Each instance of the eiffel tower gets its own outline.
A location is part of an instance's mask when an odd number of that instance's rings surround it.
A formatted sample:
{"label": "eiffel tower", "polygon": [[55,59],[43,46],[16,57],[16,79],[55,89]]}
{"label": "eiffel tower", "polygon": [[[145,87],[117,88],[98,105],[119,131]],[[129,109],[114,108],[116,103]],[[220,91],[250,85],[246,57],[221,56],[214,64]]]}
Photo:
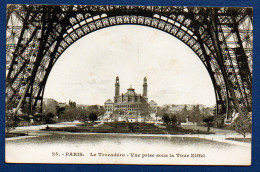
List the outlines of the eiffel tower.
{"label": "eiffel tower", "polygon": [[230,119],[232,113],[250,113],[252,110],[252,52],[253,26],[252,21],[253,17],[252,8],[242,8],[238,7],[234,8],[226,7],[219,8],[207,7],[181,7],[159,6],[110,6],[76,5],[7,5],[6,60],[6,109],[16,108],[16,111],[20,108],[28,107],[32,113],[37,111],[41,112],[45,85],[52,68],[61,55],[69,46],[82,37],[90,33],[103,28],[116,25],[124,25],[128,24],[141,25],[158,29],[171,35],[179,39],[194,51],[206,68],[210,76],[215,90],[216,100],[216,115],[221,117],[225,116]]}

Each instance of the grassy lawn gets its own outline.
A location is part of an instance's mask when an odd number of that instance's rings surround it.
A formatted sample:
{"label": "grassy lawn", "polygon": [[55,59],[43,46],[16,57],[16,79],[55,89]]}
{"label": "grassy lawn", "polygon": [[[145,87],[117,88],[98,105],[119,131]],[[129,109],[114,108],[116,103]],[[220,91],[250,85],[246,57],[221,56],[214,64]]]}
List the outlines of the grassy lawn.
{"label": "grassy lawn", "polygon": [[50,130],[53,131],[57,131],[76,132],[97,133],[132,133],[151,134],[162,134],[166,133],[164,131],[153,124],[143,123],[133,123],[118,122],[114,122],[110,123],[106,123],[102,124],[97,127],[93,127],[93,124],[81,125],[74,127],[64,127],[60,128],[50,127],[49,131]]}
{"label": "grassy lawn", "polygon": [[93,133],[126,133],[147,134],[180,134],[178,135],[185,134],[214,134],[212,133],[208,133],[204,131],[191,129],[184,129],[180,127],[176,127],[168,126],[165,128],[160,128],[154,125],[155,124],[145,123],[136,123],[116,122],[112,122],[110,123],[105,123],[95,127],[91,124],[84,125],[80,125],[75,127],[65,127],[59,128],[51,127],[47,130],[56,131],[76,132]]}

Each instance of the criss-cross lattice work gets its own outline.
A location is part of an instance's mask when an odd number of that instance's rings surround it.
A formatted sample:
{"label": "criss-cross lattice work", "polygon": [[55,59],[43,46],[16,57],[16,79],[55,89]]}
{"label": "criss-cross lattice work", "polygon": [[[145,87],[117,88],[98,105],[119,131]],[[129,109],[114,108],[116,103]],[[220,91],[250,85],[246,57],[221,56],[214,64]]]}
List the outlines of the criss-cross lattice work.
{"label": "criss-cross lattice work", "polygon": [[166,7],[144,6],[97,6],[75,5],[7,5],[7,25],[6,68],[7,72],[6,79],[6,109],[28,107],[34,112],[41,106],[46,82],[53,66],[60,56],[69,46],[82,37],[96,30],[115,25],[131,24],[149,26],[164,31],[179,39],[192,49],[202,61],[209,73],[216,93],[217,111],[220,116],[230,116],[233,112],[247,113],[252,111],[252,28],[252,8],[221,8],[187,7]]}

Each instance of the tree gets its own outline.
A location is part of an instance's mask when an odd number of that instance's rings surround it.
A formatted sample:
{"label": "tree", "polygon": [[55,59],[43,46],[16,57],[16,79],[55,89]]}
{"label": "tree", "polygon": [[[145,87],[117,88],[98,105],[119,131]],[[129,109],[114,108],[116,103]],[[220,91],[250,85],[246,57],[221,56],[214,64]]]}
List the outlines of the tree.
{"label": "tree", "polygon": [[91,113],[89,116],[90,121],[93,122],[97,120],[97,116],[96,113],[92,112]]}
{"label": "tree", "polygon": [[69,106],[65,108],[65,110],[62,109],[64,108],[59,108],[57,109],[59,121],[72,121],[76,118],[77,112],[76,108]]}
{"label": "tree", "polygon": [[244,140],[248,133],[250,133],[252,130],[252,122],[251,115],[248,113],[244,113],[246,114],[239,114],[241,115],[237,118],[235,120],[232,125],[234,130],[239,133],[243,135],[244,138]]}
{"label": "tree", "polygon": [[214,123],[215,117],[213,116],[209,116],[205,118],[204,118],[203,122],[205,122],[207,127],[207,132],[211,131],[210,130],[210,127],[214,126],[213,125],[213,121]]}
{"label": "tree", "polygon": [[65,107],[62,107],[56,106],[56,111],[58,118],[59,118],[61,114],[65,111]]}
{"label": "tree", "polygon": [[90,105],[92,106],[88,106],[86,110],[87,110],[87,114],[91,114],[92,112],[96,114],[97,116],[101,116],[104,115],[105,111],[105,110],[103,106],[95,105]]}
{"label": "tree", "polygon": [[162,117],[163,122],[167,125],[169,124],[171,120],[168,114],[164,114]]}
{"label": "tree", "polygon": [[173,126],[177,126],[177,121],[178,123],[177,116],[175,115],[171,115],[170,120],[171,125]]}
{"label": "tree", "polygon": [[156,112],[155,117],[156,117],[156,121],[157,123],[158,114]]}
{"label": "tree", "polygon": [[54,115],[55,116],[54,114],[50,112],[50,113],[47,114],[45,118],[45,124],[51,124],[55,123]]}
{"label": "tree", "polygon": [[83,123],[87,123],[89,119],[88,115],[86,114],[82,114],[80,115],[80,119]]}
{"label": "tree", "polygon": [[176,114],[178,118],[181,122],[186,122],[186,119],[189,115],[187,108],[187,105],[184,106],[184,107],[180,112],[176,113]]}
{"label": "tree", "polygon": [[76,108],[76,102],[70,101],[69,99],[69,106],[75,108]]}
{"label": "tree", "polygon": [[160,107],[158,107],[157,112],[158,116],[162,116],[161,117],[167,113],[169,108],[169,107],[167,104],[166,106]]}
{"label": "tree", "polygon": [[43,105],[42,109],[43,107],[43,112],[47,114],[48,113],[53,113],[55,115],[59,115],[57,111],[57,107],[59,107],[59,105],[57,101],[53,99],[48,99],[44,101],[43,100]]}
{"label": "tree", "polygon": [[33,121],[37,123],[40,122],[42,122],[44,117],[44,115],[39,113],[35,114],[33,117]]}
{"label": "tree", "polygon": [[[98,116],[103,116],[105,112],[104,108],[102,106],[94,105],[89,106],[86,108],[75,108],[72,102],[70,103],[72,107],[69,106],[70,111],[67,111],[72,115],[70,115],[72,119],[80,120],[84,123],[90,121],[94,122],[95,121],[98,119]],[[73,119],[72,117],[73,115]]]}
{"label": "tree", "polygon": [[201,111],[201,115],[203,116],[216,115],[215,110],[216,110],[215,107],[216,106],[212,107],[203,107]]}
{"label": "tree", "polygon": [[194,123],[195,122],[201,122],[202,120],[202,118],[200,110],[199,105],[195,105],[197,106],[193,106],[192,111],[191,109],[190,121]]}
{"label": "tree", "polygon": [[186,116],[183,115],[183,111],[177,111],[179,112],[175,112],[174,114],[179,122],[185,122],[186,120]]}
{"label": "tree", "polygon": [[182,111],[184,117],[186,118],[188,116],[187,105],[185,105]]}
{"label": "tree", "polygon": [[176,126],[178,121],[177,118],[177,116],[176,115],[172,115],[174,116],[170,116],[172,117],[170,118],[172,126]]}

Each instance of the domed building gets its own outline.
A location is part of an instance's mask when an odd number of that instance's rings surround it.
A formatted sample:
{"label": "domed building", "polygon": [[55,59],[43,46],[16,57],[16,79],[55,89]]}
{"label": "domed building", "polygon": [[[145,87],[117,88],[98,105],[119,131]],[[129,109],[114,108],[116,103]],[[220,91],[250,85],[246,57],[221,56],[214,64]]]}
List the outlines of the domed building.
{"label": "domed building", "polygon": [[113,114],[114,116],[114,120],[123,121],[136,122],[140,122],[146,120],[148,114],[149,117],[149,113],[153,112],[153,113],[157,112],[157,105],[155,101],[151,101],[151,105],[152,111],[148,102],[147,91],[148,86],[147,82],[147,78],[145,76],[143,83],[143,93],[142,95],[135,92],[135,89],[130,86],[130,88],[128,88],[126,93],[124,93],[120,94],[120,89],[119,78],[117,75],[115,85],[115,91],[114,102],[113,102],[109,99],[104,103],[105,105],[106,114]]}

